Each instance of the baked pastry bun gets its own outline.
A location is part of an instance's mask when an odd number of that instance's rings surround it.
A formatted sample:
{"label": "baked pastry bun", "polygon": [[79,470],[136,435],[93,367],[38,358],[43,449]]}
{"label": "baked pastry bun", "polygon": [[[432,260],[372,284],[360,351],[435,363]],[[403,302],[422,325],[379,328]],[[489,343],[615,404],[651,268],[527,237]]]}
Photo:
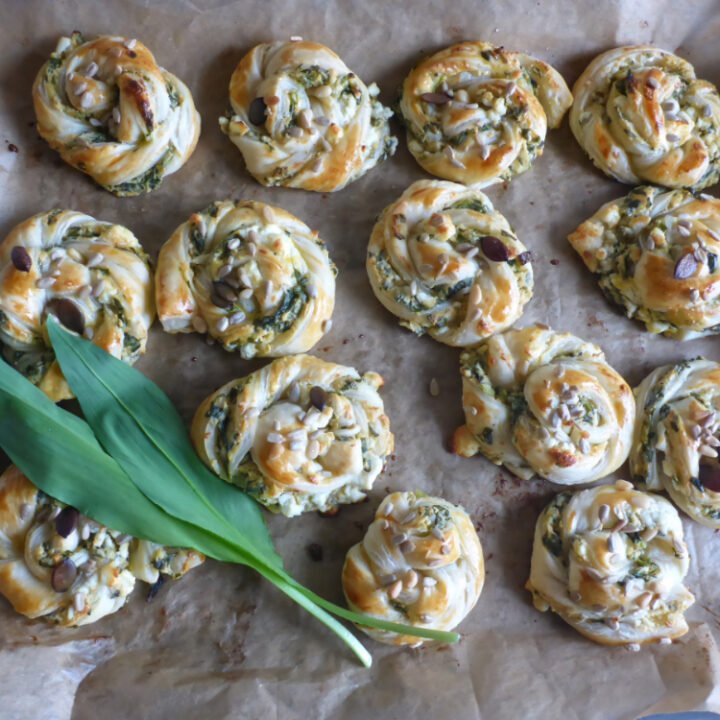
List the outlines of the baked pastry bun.
{"label": "baked pastry bun", "polygon": [[140,41],[113,36],[101,36],[88,41],[77,31],[70,38],[60,37],[56,50],[40,70],[32,87],[38,132],[67,163],[91,176],[102,187],[118,196],[134,196],[151,191],[159,185],[164,177],[180,169],[194,151],[200,133],[200,119],[189,90],[179,79],[158,65],[152,53]]}
{"label": "baked pastry bun", "polygon": [[[349,606],[352,610],[385,620],[422,628],[449,631],[455,628],[473,609],[481,593],[485,574],[482,547],[472,522],[464,509],[445,500],[417,492],[393,492],[382,501],[362,541],[348,550],[342,574],[343,589]],[[390,644],[420,646],[423,639],[362,626],[362,630],[378,641]]]}
{"label": "baked pastry bun", "polygon": [[497,465],[502,465],[522,479],[528,479],[535,475],[563,485],[588,483],[608,475],[621,466],[629,454],[635,414],[635,405],[631,389],[615,370],[609,366],[601,349],[568,333],[556,332],[540,324],[501,333],[462,353],[463,406],[466,422],[453,436],[453,449],[457,454],[468,457],[480,452]]}
{"label": "baked pastry bun", "polygon": [[667,187],[700,189],[716,183],[720,175],[720,97],[715,86],[706,81],[697,79],[692,65],[674,54],[650,45],[614,48],[596,57],[577,80],[573,89],[574,101],[570,114],[570,126],[578,142],[600,170],[621,182],[629,184],[650,183]]}
{"label": "baked pastry bun", "polygon": [[644,322],[649,331],[684,340],[720,332],[720,201],[707,195],[696,196],[685,190],[669,190],[648,186],[642,186],[632,190],[626,197],[607,203],[567,238],[591,271],[598,276],[601,289],[610,300],[624,307],[627,316]]}
{"label": "baked pastry bun", "polygon": [[332,512],[340,505],[362,501],[384,467],[386,457],[392,452],[394,441],[378,390],[384,381],[373,371],[360,376],[355,369],[323,361],[307,354],[277,359],[260,370],[226,384],[203,401],[194,416],[191,431],[192,441],[201,459],[220,477],[240,487],[270,510],[290,517],[312,510]]}
{"label": "baked pastry bun", "polygon": [[55,360],[46,331],[47,314],[53,314],[68,329],[84,336],[111,354],[132,365],[145,350],[148,330],[155,316],[151,274],[147,256],[135,236],[126,227],[96,220],[82,213],[66,210],[53,210],[32,217],[16,226],[0,245],[0,350],[4,359],[39,387],[54,401],[70,398],[72,394]]}
{"label": "baked pastry bun", "polygon": [[629,466],[634,480],[652,490],[665,490],[676,504],[694,520],[715,529],[720,529],[720,464],[718,460],[720,411],[720,363],[699,358],[657,368],[645,378],[635,391],[638,411]]}
{"label": "baked pastry bun", "polygon": [[367,172],[395,152],[397,141],[390,133],[388,120],[393,114],[378,101],[379,89],[374,83],[367,87],[333,51],[321,44],[308,41],[261,43],[243,57],[233,73],[229,87],[231,110],[219,120],[221,129],[240,150],[250,174],[262,185],[291,187],[320,192],[332,192],[341,189]]}
{"label": "baked pastry bun", "polygon": [[[146,559],[135,557],[137,544],[147,543],[104,527],[41,492],[15,467],[11,466],[0,477],[0,592],[19,614],[64,626],[77,626],[92,623],[124,606],[135,585],[136,578],[156,582],[159,572],[177,577],[205,560],[202,555],[192,550],[164,549],[156,545],[158,566],[138,575],[134,569],[142,570]],[[166,568],[161,562],[166,555],[174,560]]]}
{"label": "baked pastry bun", "polygon": [[620,480],[613,485],[605,485],[573,493],[561,493],[543,510],[537,522],[527,589],[532,592],[534,605],[540,611],[552,610],[581,634],[596,642],[608,645],[626,645],[635,650],[642,644],[668,641],[688,632],[684,612],[695,600],[683,583],[690,563],[680,517],[670,502],[660,496],[635,490],[630,483]]}
{"label": "baked pastry bun", "polygon": [[448,345],[464,347],[474,345],[493,333],[506,329],[518,319],[532,294],[533,275],[529,252],[514,234],[507,220],[493,208],[491,201],[478,189],[449,182],[421,180],[412,184],[399,199],[385,209],[374,227],[368,248],[367,269],[373,291],[382,304],[400,319],[401,324],[419,335],[427,333],[435,339]]}
{"label": "baked pastry bun", "polygon": [[237,202],[223,201],[214,203],[179,226],[160,251],[156,277],[156,293],[159,318],[166,332],[206,332],[227,350],[240,352],[242,357],[273,356],[304,352],[312,348],[329,328],[334,305],[336,270],[322,241],[299,219],[282,209],[253,201]]}
{"label": "baked pastry bun", "polygon": [[535,158],[542,154],[547,128],[557,128],[572,102],[572,96],[562,76],[548,64],[523,53],[508,51],[484,42],[462,42],[440,51],[420,62],[403,81],[400,112],[407,127],[407,145],[418,163],[429,173],[438,177],[481,187],[508,180],[528,170]]}

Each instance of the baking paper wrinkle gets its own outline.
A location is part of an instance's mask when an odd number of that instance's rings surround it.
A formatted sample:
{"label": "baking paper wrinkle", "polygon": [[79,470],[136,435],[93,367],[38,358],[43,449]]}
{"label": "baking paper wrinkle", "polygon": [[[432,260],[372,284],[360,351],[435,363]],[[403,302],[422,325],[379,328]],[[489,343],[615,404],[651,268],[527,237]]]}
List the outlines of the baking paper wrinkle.
{"label": "baking paper wrinkle", "polygon": [[[718,535],[684,520],[693,559],[688,584],[699,600],[689,613],[691,632],[677,644],[634,652],[600,647],[582,638],[554,616],[535,611],[525,590],[535,518],[556,489],[542,481],[521,482],[483,459],[461,459],[446,452],[448,439],[462,419],[458,351],[408,333],[373,297],[364,270],[366,244],[378,213],[413,181],[426,177],[407,152],[401,126],[397,155],[339,193],[325,196],[290,190],[262,188],[246,174],[240,155],[221,133],[216,120],[228,108],[227,87],[234,66],[254,42],[300,35],[330,45],[365,82],[378,82],[384,103],[393,103],[405,73],[425,54],[464,39],[482,39],[532,54],[554,65],[571,85],[594,55],[619,44],[651,42],[682,53],[705,79],[720,83],[717,51],[720,23],[716,2],[525,0],[475,0],[394,2],[217,0],[95,3],[87,0],[13,2],[12,23],[0,22],[0,76],[1,158],[10,142],[20,149],[13,162],[0,162],[0,233],[37,212],[63,206],[129,226],[153,257],[178,224],[216,199],[255,199],[285,207],[319,232],[340,267],[333,331],[312,351],[321,358],[380,372],[387,382],[382,392],[397,444],[395,458],[376,482],[369,502],[345,508],[334,519],[269,517],[270,527],[289,570],[323,596],[341,604],[340,572],[346,549],[360,540],[385,490],[421,489],[463,504],[477,525],[486,556],[487,578],[478,605],[461,626],[462,643],[445,649],[395,650],[360,636],[374,656],[374,667],[365,671],[333,635],[250,570],[208,562],[175,584],[169,582],[151,604],[144,601],[147,587],[139,586],[127,608],[91,626],[68,631],[25,620],[0,601],[0,719],[87,720],[307,719],[320,720],[445,720],[630,720],[651,712],[720,708],[720,623]],[[35,134],[30,90],[34,76],[61,34],[77,30],[139,37],[162,65],[189,85],[204,123],[198,149],[187,165],[148,196],[118,200],[66,165]],[[536,291],[518,325],[539,321],[601,344],[613,366],[634,386],[655,366],[702,354],[718,360],[717,338],[681,343],[651,335],[610,306],[564,238],[603,203],[630,190],[597,172],[572,137],[565,121],[559,131],[549,131],[544,155],[521,177],[485,191],[533,254]],[[188,424],[199,401],[222,384],[262,366],[206,345],[198,336],[167,336],[155,325],[140,368],[167,390]],[[323,562],[312,562],[305,547],[312,542],[323,546]],[[429,396],[431,378],[439,380],[440,397]]]}

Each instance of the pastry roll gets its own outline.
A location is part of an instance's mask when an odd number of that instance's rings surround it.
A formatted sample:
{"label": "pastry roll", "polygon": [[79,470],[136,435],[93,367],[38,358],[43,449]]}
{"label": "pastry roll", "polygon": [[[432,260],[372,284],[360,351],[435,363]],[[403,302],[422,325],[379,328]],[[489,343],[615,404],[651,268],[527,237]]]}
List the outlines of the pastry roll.
{"label": "pastry roll", "polygon": [[702,193],[699,197],[686,190],[669,190],[648,186],[642,186],[632,190],[626,197],[607,203],[567,238],[591,271],[599,277],[600,287],[610,300],[624,307],[627,316],[644,322],[649,331],[684,340],[720,332],[720,201]]}
{"label": "pastry roll", "polygon": [[71,398],[72,394],[55,360],[46,332],[47,314],[53,314],[68,329],[84,336],[111,354],[132,365],[145,350],[148,331],[155,314],[151,275],[147,257],[136,237],[126,227],[96,220],[82,213],[65,210],[54,210],[33,216],[15,227],[0,245],[0,348],[3,358],[56,401]]}
{"label": "pastry roll", "polygon": [[[342,574],[343,589],[349,606],[352,610],[385,620],[430,629],[449,631],[455,628],[473,609],[481,593],[485,575],[482,549],[472,521],[463,508],[440,498],[417,492],[393,492],[383,500],[363,540],[348,551]],[[368,627],[361,628],[376,640],[389,644],[420,646],[424,640]]]}
{"label": "pastry roll", "polygon": [[237,485],[269,509],[289,517],[313,510],[328,512],[336,510],[339,505],[362,501],[383,468],[386,458],[392,451],[394,441],[378,390],[384,381],[373,371],[360,376],[355,369],[323,361],[306,354],[279,358],[256,372],[225,385],[205,399],[196,412],[192,424],[191,437],[199,456],[221,478]]}
{"label": "pastry roll", "polygon": [[505,217],[495,211],[490,200],[479,190],[448,182],[423,180],[413,183],[398,200],[385,209],[373,230],[368,249],[367,270],[374,293],[383,305],[400,319],[401,324],[419,335],[427,333],[444,344],[464,347],[474,345],[490,335],[508,327],[518,319],[532,294],[533,276],[529,253],[516,237]]}
{"label": "pastry roll", "polygon": [[374,83],[367,87],[333,51],[321,44],[308,41],[261,43],[243,57],[232,75],[229,89],[231,109],[220,121],[220,128],[241,151],[249,173],[260,183],[267,186],[284,186],[320,192],[331,192],[341,189],[367,172],[395,152],[397,141],[391,134],[388,121],[393,113],[378,102],[379,89]]}
{"label": "pastry roll", "polygon": [[420,62],[404,80],[399,110],[407,127],[408,147],[418,163],[431,175],[481,187],[508,180],[528,170],[535,158],[542,154],[547,128],[557,128],[572,102],[572,96],[562,76],[549,65],[526,54],[508,51],[485,42],[464,42],[444,49]]}
{"label": "pastry roll", "polygon": [[699,358],[657,368],[645,378],[636,390],[638,413],[630,458],[630,468],[636,482],[643,483],[651,490],[666,490],[674,502],[693,519],[712,528],[720,529],[720,464],[718,460],[720,408],[720,363]]}
{"label": "pastry roll", "polygon": [[[6,597],[16,611],[30,618],[38,618],[63,626],[77,626],[92,623],[124,606],[135,585],[136,575],[132,567],[143,565],[134,557],[136,540],[131,537],[106,528],[41,492],[15,467],[11,466],[0,477],[0,594]],[[203,562],[203,556],[192,550],[167,549],[167,553],[175,557],[174,569],[179,569],[175,577]],[[166,573],[165,568],[159,564],[159,572]]]}
{"label": "pastry roll", "polygon": [[150,51],[140,41],[112,36],[101,36],[87,42],[78,31],[69,38],[61,37],[55,51],[37,75],[33,88],[33,96],[38,132],[67,163],[91,176],[102,187],[118,196],[134,196],[154,190],[164,177],[180,169],[194,151],[200,133],[200,119],[189,90],[179,79],[158,65]]}
{"label": "pastry roll", "polygon": [[160,251],[156,279],[157,304],[160,321],[167,332],[205,332],[229,351],[239,351],[243,358],[300,353],[311,349],[329,328],[334,305],[336,270],[322,241],[300,220],[282,209],[253,201],[240,202],[222,201],[194,214],[176,230]]}
{"label": "pastry roll", "polygon": [[631,389],[615,370],[609,366],[600,348],[568,333],[556,332],[540,324],[501,333],[462,353],[463,405],[466,423],[453,436],[453,449],[457,454],[468,457],[480,452],[497,465],[503,465],[523,480],[537,475],[556,483],[566,485],[588,483],[613,473],[626,459],[630,449],[635,411],[635,405]]}
{"label": "pastry roll", "polygon": [[703,188],[717,182],[720,174],[720,98],[714,84],[696,78],[693,66],[678,56],[656,47],[645,45],[615,48],[596,57],[577,80],[573,89],[574,101],[570,115],[570,126],[578,142],[600,170],[620,181],[629,184],[650,183],[672,188]]}
{"label": "pastry roll", "polygon": [[640,644],[669,641],[686,633],[688,629],[684,616],[685,611],[695,600],[683,583],[690,563],[680,517],[670,502],[660,496],[634,490],[631,483],[619,479],[614,485],[605,485],[573,493],[560,493],[541,513],[536,526],[529,579],[526,588],[532,592],[534,605],[540,611],[552,610],[581,634],[596,642],[608,645],[625,645],[636,650]]}

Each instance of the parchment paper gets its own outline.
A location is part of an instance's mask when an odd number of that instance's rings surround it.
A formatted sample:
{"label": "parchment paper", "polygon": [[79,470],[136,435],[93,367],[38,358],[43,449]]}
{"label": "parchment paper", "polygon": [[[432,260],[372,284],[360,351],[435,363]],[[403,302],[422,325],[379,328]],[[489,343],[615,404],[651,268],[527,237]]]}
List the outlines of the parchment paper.
{"label": "parchment paper", "polygon": [[[387,380],[383,393],[397,443],[397,455],[377,482],[369,502],[344,509],[334,519],[270,517],[270,527],[290,571],[321,594],[341,603],[340,571],[346,550],[359,540],[385,490],[420,488],[466,506],[477,525],[487,560],[487,584],[476,608],[461,626],[463,640],[457,647],[403,651],[366,641],[375,658],[373,668],[365,671],[333,635],[248,569],[207,562],[148,603],[140,589],[124,610],[84,629],[56,629],[25,620],[0,601],[0,718],[58,720],[283,718],[511,720],[522,718],[623,719],[660,711],[720,708],[720,622],[718,536],[685,520],[693,561],[688,581],[698,600],[690,612],[691,632],[678,644],[632,652],[595,646],[549,614],[536,613],[523,586],[528,573],[532,531],[538,511],[557,488],[543,481],[521,482],[482,459],[463,460],[446,452],[448,438],[461,419],[458,351],[404,332],[372,296],[364,268],[367,239],[378,212],[411,182],[424,176],[401,142],[397,156],[339,193],[328,196],[259,186],[245,173],[240,154],[219,131],[217,119],[227,106],[227,82],[236,63],[256,42],[299,35],[329,44],[366,81],[380,84],[385,102],[391,102],[404,75],[421,56],[463,39],[484,39],[549,60],[572,83],[590,59],[602,50],[625,43],[651,42],[687,57],[706,80],[720,82],[718,3],[670,0],[618,1],[484,0],[397,2],[215,0],[140,2],[2,0],[0,23],[0,234],[34,213],[56,207],[76,209],[130,227],[153,256],[178,224],[216,198],[254,198],[283,206],[321,232],[340,271],[333,332],[314,350],[319,357],[380,372]],[[142,38],[161,64],[189,84],[204,122],[199,146],[188,164],[149,196],[117,200],[64,163],[35,135],[31,82],[59,36],[77,28],[89,35],[107,33]],[[534,254],[536,293],[519,324],[541,321],[601,344],[613,365],[634,385],[656,365],[702,354],[718,360],[717,339],[680,343],[654,336],[611,309],[564,237],[602,203],[629,190],[598,173],[573,140],[566,125],[549,135],[545,153],[527,174],[487,192]],[[261,366],[207,345],[197,336],[166,336],[156,324],[140,368],[167,390],[188,422],[201,399],[224,382]],[[323,546],[323,561],[312,561],[305,549],[310,542]],[[441,395],[432,399],[427,388],[432,376],[439,380]]]}

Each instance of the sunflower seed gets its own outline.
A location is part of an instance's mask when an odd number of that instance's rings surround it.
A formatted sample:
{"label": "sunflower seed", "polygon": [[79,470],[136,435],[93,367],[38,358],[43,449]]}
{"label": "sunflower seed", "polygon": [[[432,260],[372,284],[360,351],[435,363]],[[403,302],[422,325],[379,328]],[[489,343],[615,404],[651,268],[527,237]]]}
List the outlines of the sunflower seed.
{"label": "sunflower seed", "polygon": [[314,460],[319,456],[320,452],[320,445],[317,440],[313,440],[308,443],[307,449],[307,454],[309,459]]}
{"label": "sunflower seed", "polygon": [[229,321],[227,317],[221,317],[216,324],[216,330],[221,333],[225,332],[229,326]]}
{"label": "sunflower seed", "polygon": [[272,432],[267,435],[267,442],[271,444],[281,444],[285,441],[285,437],[281,434],[276,432]]}
{"label": "sunflower seed", "polygon": [[658,532],[657,528],[647,528],[641,532],[641,538],[644,542],[649,543],[657,536]]}
{"label": "sunflower seed", "polygon": [[612,533],[609,536],[607,541],[608,549],[611,553],[617,553],[620,551],[622,544],[619,538],[616,534]]}
{"label": "sunflower seed", "polygon": [[392,502],[388,502],[385,507],[385,515],[388,516],[392,515],[392,514],[394,510],[394,506]]}
{"label": "sunflower seed", "polygon": [[97,266],[101,264],[104,259],[104,255],[101,253],[95,253],[91,255],[86,264],[88,268],[92,268]]}
{"label": "sunflower seed", "polygon": [[627,491],[633,490],[634,488],[633,484],[625,480],[617,480],[615,483],[616,488],[620,490]]}
{"label": "sunflower seed", "polygon": [[387,587],[397,582],[398,578],[396,574],[392,573],[391,574],[385,575],[380,578],[380,582],[382,586]]}
{"label": "sunflower seed", "polygon": [[286,131],[287,135],[291,137],[298,138],[303,135],[303,131],[301,127],[297,126],[292,126]]}
{"label": "sunflower seed", "polygon": [[245,321],[246,317],[245,313],[241,311],[238,311],[229,316],[229,325],[236,325],[241,323]]}
{"label": "sunflower seed", "polygon": [[52,277],[42,277],[37,280],[35,284],[38,288],[42,289],[46,289],[51,287],[56,283],[56,279]]}
{"label": "sunflower seed", "polygon": [[684,544],[680,541],[676,539],[673,539],[672,543],[674,551],[680,558],[684,558],[687,554],[686,548]]}
{"label": "sunflower seed", "polygon": [[298,115],[298,123],[300,127],[306,130],[310,130],[312,126],[312,111],[308,109],[303,109]]}
{"label": "sunflower seed", "polygon": [[450,96],[444,93],[436,93],[431,92],[427,93],[424,93],[419,96],[421,100],[427,103],[435,105],[441,105],[446,104],[451,100]]}
{"label": "sunflower seed", "polygon": [[424,587],[433,587],[437,584],[437,580],[435,578],[428,576],[424,576],[426,577],[423,577],[422,583]]}
{"label": "sunflower seed", "polygon": [[637,605],[642,608],[646,608],[650,603],[654,595],[650,592],[644,592],[639,595],[635,600]]}
{"label": "sunflower seed", "polygon": [[410,541],[406,541],[400,544],[399,548],[403,554],[411,553],[415,548],[415,544]]}
{"label": "sunflower seed", "polygon": [[712,107],[708,104],[704,104],[702,107],[702,116],[708,118],[712,116]]}
{"label": "sunflower seed", "polygon": [[94,77],[97,73],[99,69],[98,64],[92,61],[87,67],[84,74],[90,78]]}
{"label": "sunflower seed", "polygon": [[73,600],[73,607],[76,612],[82,612],[85,608],[86,603],[85,598],[86,597],[84,593],[79,592],[74,595]]}
{"label": "sunflower seed", "polygon": [[124,43],[125,47],[129,50],[133,50],[137,44],[137,40],[135,39],[131,39],[129,40],[128,40]]}
{"label": "sunflower seed", "polygon": [[329,85],[320,86],[315,88],[311,91],[314,96],[320,98],[324,98],[329,97],[332,93],[332,89]]}
{"label": "sunflower seed", "polygon": [[710,412],[702,417],[697,423],[703,428],[708,428],[716,422],[717,416],[716,412]]}
{"label": "sunflower seed", "polygon": [[392,542],[393,544],[398,546],[407,541],[408,539],[408,535],[404,533],[400,533],[395,535],[392,538]]}
{"label": "sunflower seed", "polygon": [[666,138],[668,142],[676,142],[680,141],[681,137],[674,133],[666,133]]}
{"label": "sunflower seed", "polygon": [[718,452],[713,448],[706,445],[701,445],[699,449],[699,453],[705,457],[714,458],[718,457]]}
{"label": "sunflower seed", "polygon": [[405,578],[405,585],[408,589],[412,589],[417,585],[418,581],[418,575],[416,571],[411,569],[408,572]]}
{"label": "sunflower seed", "polygon": [[274,211],[268,205],[264,205],[261,210],[261,214],[264,220],[268,223],[275,223],[276,219]]}
{"label": "sunflower seed", "polygon": [[95,101],[95,99],[92,93],[86,91],[81,95],[80,100],[80,106],[86,109],[92,106]]}
{"label": "sunflower seed", "polygon": [[646,80],[646,85],[650,87],[651,88],[656,89],[660,86],[658,80],[653,77],[648,77]]}
{"label": "sunflower seed", "polygon": [[217,274],[217,278],[221,279],[228,275],[233,270],[233,266],[229,264],[225,264],[218,269]]}
{"label": "sunflower seed", "polygon": [[615,631],[619,629],[620,623],[618,619],[619,618],[611,617],[613,618],[606,618],[605,623],[611,630]]}
{"label": "sunflower seed", "polygon": [[601,504],[598,509],[598,518],[602,524],[607,522],[610,516],[610,506],[606,504]]}

